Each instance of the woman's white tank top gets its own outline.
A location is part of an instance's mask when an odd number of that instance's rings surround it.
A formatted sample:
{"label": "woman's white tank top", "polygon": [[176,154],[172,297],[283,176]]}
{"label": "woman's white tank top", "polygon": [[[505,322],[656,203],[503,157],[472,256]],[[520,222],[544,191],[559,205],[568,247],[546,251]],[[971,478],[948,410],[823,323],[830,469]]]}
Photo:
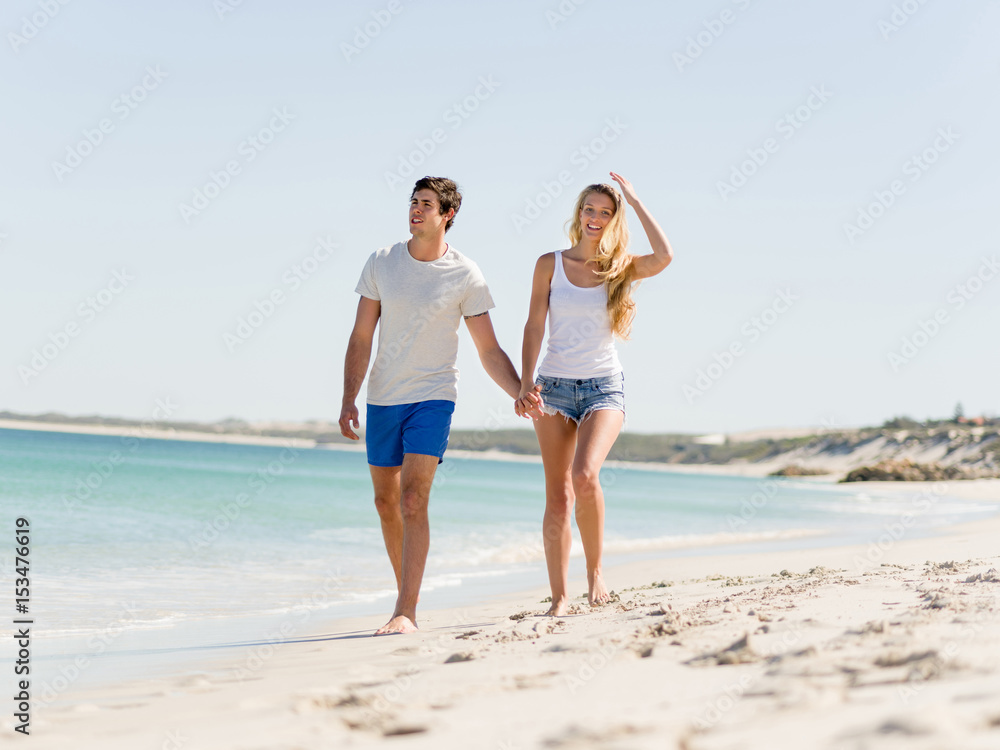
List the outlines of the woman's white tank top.
{"label": "woman's white tank top", "polygon": [[579,379],[605,377],[622,371],[614,341],[607,305],[607,293],[605,283],[591,288],[577,287],[570,282],[565,273],[562,251],[555,256],[555,266],[550,286],[548,313],[549,330],[546,354],[539,368],[539,375]]}

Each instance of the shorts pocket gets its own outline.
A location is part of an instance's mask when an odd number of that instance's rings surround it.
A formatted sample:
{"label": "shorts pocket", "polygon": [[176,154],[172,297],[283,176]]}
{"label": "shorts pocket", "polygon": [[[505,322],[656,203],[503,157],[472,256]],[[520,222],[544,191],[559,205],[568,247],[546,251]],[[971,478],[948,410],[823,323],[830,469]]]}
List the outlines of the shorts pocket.
{"label": "shorts pocket", "polygon": [[551,392],[555,386],[555,381],[552,379],[540,376],[536,381],[536,385],[540,385],[541,389],[540,393],[544,395]]}
{"label": "shorts pocket", "polygon": [[607,378],[603,378],[594,382],[594,389],[602,395],[623,395],[623,380],[620,375]]}

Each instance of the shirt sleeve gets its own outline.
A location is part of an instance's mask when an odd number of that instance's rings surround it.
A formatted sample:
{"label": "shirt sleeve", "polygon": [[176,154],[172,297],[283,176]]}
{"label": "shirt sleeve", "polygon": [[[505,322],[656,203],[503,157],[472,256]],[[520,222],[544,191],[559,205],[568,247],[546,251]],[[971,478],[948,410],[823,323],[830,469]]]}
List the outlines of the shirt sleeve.
{"label": "shirt sleeve", "polygon": [[374,300],[380,300],[376,279],[375,267],[376,259],[376,253],[373,253],[366,262],[355,290],[359,294],[367,298]]}
{"label": "shirt sleeve", "polygon": [[494,303],[484,277],[477,265],[470,268],[470,274],[465,295],[461,303],[461,309],[463,317],[475,316],[486,312],[495,307]]}

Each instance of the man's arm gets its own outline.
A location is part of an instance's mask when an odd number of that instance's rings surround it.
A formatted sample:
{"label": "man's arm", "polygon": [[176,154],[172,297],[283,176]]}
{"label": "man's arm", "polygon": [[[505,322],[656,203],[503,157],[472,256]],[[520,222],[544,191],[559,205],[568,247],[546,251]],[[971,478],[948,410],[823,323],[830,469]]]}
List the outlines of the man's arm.
{"label": "man's arm", "polygon": [[465,317],[465,321],[478,352],[482,364],[488,375],[513,399],[517,399],[519,395],[520,381],[513,365],[508,356],[499,346],[489,313],[485,312],[477,315]]}
{"label": "man's arm", "polygon": [[379,301],[360,296],[355,324],[349,340],[345,361],[342,409],[339,422],[342,435],[356,441],[360,438],[351,428],[351,424],[355,428],[359,428],[359,413],[355,402],[367,371],[370,360],[373,337],[380,316],[381,306]]}
{"label": "man's arm", "polygon": [[481,363],[489,376],[515,401],[520,397],[521,381],[509,357],[500,347],[488,312],[477,315],[465,317],[466,324],[478,351]]}

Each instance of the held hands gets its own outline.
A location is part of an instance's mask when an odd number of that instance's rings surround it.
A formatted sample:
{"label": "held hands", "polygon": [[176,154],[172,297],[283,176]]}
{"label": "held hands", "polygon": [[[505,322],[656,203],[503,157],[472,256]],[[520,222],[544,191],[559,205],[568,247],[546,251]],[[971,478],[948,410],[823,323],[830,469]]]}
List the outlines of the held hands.
{"label": "held hands", "polygon": [[537,420],[543,416],[542,408],[543,404],[540,396],[541,386],[535,385],[526,387],[522,387],[519,398],[515,400],[514,409],[517,416],[527,418],[531,418]]}
{"label": "held hands", "polygon": [[631,183],[621,175],[614,172],[610,172],[612,179],[619,184],[624,198],[628,204],[633,206],[638,201],[638,197]]}
{"label": "held hands", "polygon": [[359,411],[354,403],[344,403],[339,421],[342,435],[352,440],[360,440],[359,436],[351,429],[352,422],[354,428],[359,428]]}

